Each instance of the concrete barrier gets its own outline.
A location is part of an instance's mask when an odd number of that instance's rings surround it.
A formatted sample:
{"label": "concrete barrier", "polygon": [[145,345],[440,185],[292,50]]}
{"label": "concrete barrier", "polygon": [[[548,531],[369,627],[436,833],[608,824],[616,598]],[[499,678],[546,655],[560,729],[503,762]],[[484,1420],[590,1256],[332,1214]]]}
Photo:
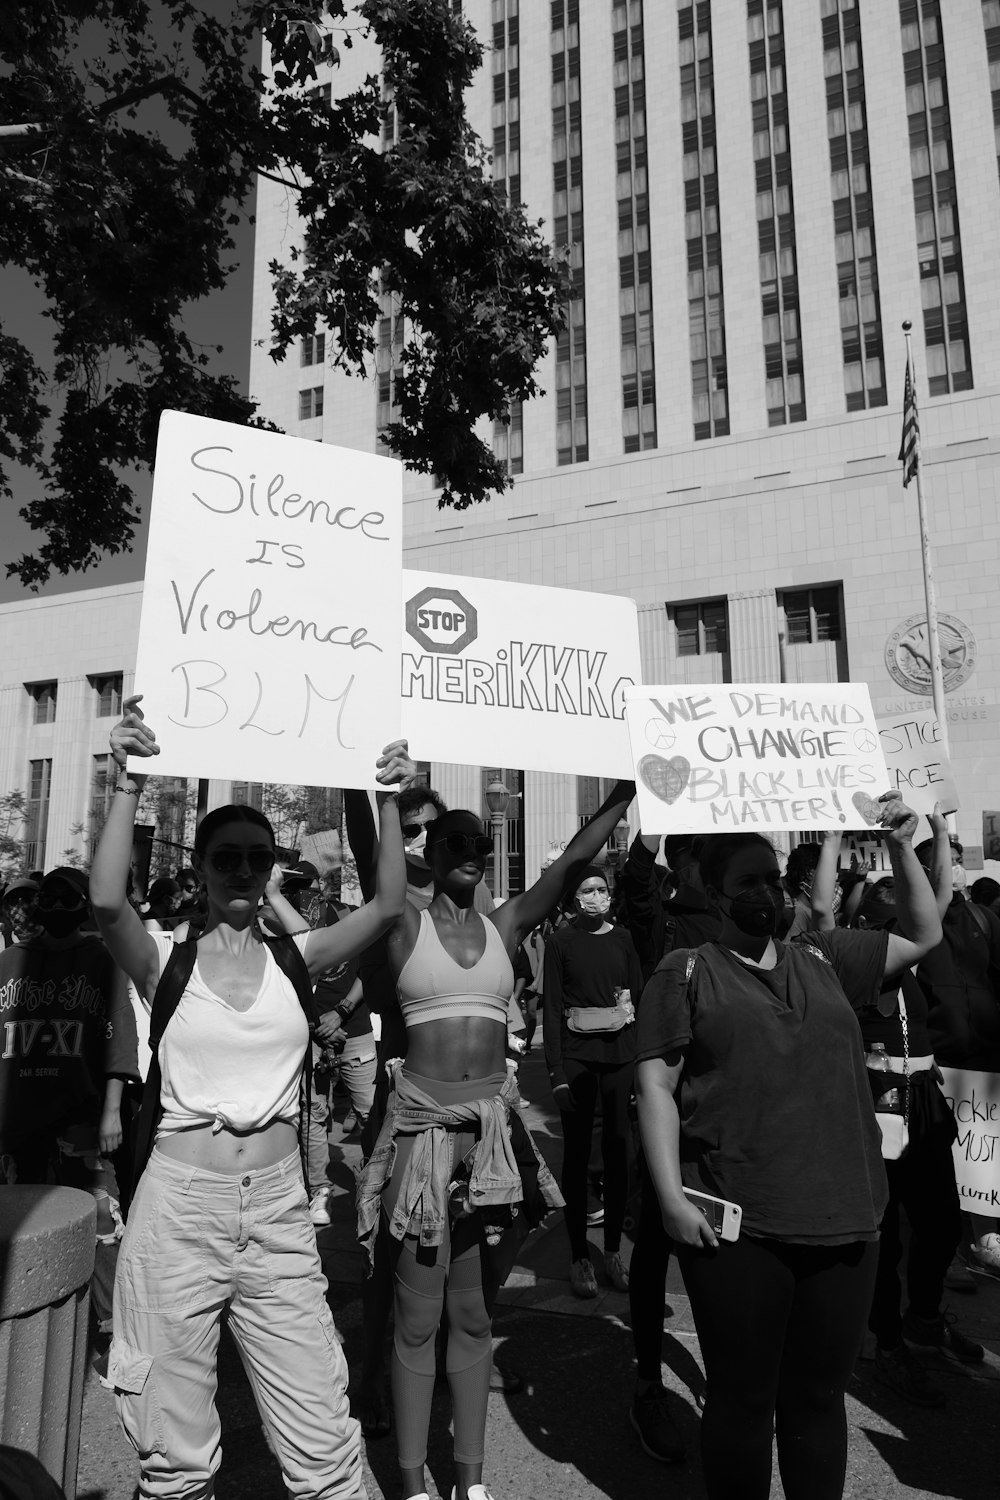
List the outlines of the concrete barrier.
{"label": "concrete barrier", "polygon": [[94,1266],[96,1209],[92,1196],[76,1189],[42,1186],[0,1186],[0,1442],[35,1453],[70,1500],[75,1500],[83,1387],[86,1365],[90,1277]]}

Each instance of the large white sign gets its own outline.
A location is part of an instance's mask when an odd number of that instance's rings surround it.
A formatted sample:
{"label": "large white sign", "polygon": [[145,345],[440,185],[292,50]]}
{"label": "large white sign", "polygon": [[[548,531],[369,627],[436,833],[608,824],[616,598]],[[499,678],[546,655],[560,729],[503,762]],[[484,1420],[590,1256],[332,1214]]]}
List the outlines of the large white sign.
{"label": "large white sign", "polygon": [[955,1117],[958,1136],[952,1147],[962,1209],[991,1218],[1000,1217],[1000,1074],[960,1070],[942,1066],[943,1090]]}
{"label": "large white sign", "polygon": [[890,787],[866,684],[821,683],[817,684],[662,686],[630,689],[626,695],[626,713],[634,760],[641,825],[644,832],[780,831],[874,828],[881,810],[875,799]]}
{"label": "large white sign", "polygon": [[943,811],[957,810],[959,803],[949,761],[941,745],[940,728],[933,709],[878,717],[879,735],[889,774],[889,788],[899,791],[907,805],[925,816],[933,811],[936,803],[941,802]]}
{"label": "large white sign", "polygon": [[623,721],[625,688],[641,680],[636,604],[631,599],[577,591],[405,570],[401,691],[404,729],[413,755],[422,759],[452,763],[497,765],[553,772],[611,777],[630,776],[629,742]]}
{"label": "large white sign", "polygon": [[168,411],[161,417],[135,681],[161,747],[156,774],[357,787],[374,787],[374,762],[383,745],[400,734],[398,689],[401,573],[401,468],[397,462],[352,450]]}

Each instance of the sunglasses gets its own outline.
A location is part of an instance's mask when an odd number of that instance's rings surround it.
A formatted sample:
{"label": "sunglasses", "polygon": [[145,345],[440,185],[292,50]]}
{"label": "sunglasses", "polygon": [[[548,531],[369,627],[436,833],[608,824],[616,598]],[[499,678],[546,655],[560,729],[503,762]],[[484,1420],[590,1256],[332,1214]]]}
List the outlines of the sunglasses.
{"label": "sunglasses", "polygon": [[39,911],[49,911],[57,909],[70,910],[76,910],[84,908],[87,903],[77,895],[64,897],[54,893],[41,893],[36,900],[36,906]]}
{"label": "sunglasses", "polygon": [[246,852],[235,850],[220,850],[212,852],[208,857],[213,869],[220,874],[232,874],[239,870],[245,861],[253,875],[269,873],[274,865],[274,855],[269,851],[259,849]]}
{"label": "sunglasses", "polygon": [[446,850],[451,853],[457,855],[472,851],[477,855],[484,857],[493,852],[493,841],[491,837],[484,834],[475,835],[456,832],[446,836],[443,841]]}
{"label": "sunglasses", "polygon": [[411,839],[426,831],[428,824],[412,823],[401,825],[401,831],[404,839]]}

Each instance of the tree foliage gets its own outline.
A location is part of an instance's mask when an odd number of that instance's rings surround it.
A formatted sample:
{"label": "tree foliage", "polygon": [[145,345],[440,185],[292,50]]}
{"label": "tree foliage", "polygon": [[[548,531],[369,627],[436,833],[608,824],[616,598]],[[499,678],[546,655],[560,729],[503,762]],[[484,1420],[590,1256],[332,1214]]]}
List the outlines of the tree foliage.
{"label": "tree foliage", "polygon": [[[388,444],[413,470],[437,475],[443,504],[466,507],[509,481],[473,428],[478,418],[497,418],[536,390],[532,371],[561,318],[567,275],[539,232],[487,177],[487,154],[465,118],[462,95],[482,59],[481,47],[449,0],[248,1],[226,16],[219,0],[7,0],[0,17],[0,262],[26,270],[40,289],[53,330],[53,366],[0,328],[0,498],[13,499],[13,463],[35,474],[42,491],[20,513],[46,540],[8,568],[30,586],[130,547],[139,514],[123,468],[151,465],[159,414],[168,406],[241,423],[255,418],[234,377],[211,373],[208,354],[184,331],[184,311],[226,282],[234,246],[232,231],[259,171],[288,184],[304,226],[304,243],[273,269],[276,299],[271,355],[279,360],[297,339],[325,327],[331,361],[352,373],[370,373],[381,290],[392,293],[406,330]],[[381,50],[384,72],[325,107],[307,95],[333,45],[350,46],[357,28],[369,31]],[[396,112],[394,138],[384,150],[377,145],[388,98]],[[266,81],[255,59],[261,34],[272,52],[272,77]]]}
{"label": "tree foliage", "polygon": [[28,800],[24,791],[14,790],[0,797],[0,882],[7,882],[11,877],[27,874],[27,848],[25,834],[26,821],[28,817]]}

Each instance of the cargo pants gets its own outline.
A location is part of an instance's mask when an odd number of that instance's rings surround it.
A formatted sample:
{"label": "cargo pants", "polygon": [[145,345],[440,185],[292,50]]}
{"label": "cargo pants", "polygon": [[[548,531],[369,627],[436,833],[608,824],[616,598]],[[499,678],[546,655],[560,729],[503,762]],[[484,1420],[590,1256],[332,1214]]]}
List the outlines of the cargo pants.
{"label": "cargo pants", "polygon": [[133,1199],[120,1254],[114,1300],[114,1334],[107,1381],[115,1388],[120,1419],[142,1465],[139,1495],[165,1500],[210,1500],[221,1459],[221,1427],[216,1407],[218,1347],[225,1312],[288,1492],[302,1500],[365,1500],[358,1423],[351,1418],[346,1394],[347,1369],[333,1323],[297,1154],[272,1167],[235,1174],[212,1173],[178,1162],[155,1149]]}

